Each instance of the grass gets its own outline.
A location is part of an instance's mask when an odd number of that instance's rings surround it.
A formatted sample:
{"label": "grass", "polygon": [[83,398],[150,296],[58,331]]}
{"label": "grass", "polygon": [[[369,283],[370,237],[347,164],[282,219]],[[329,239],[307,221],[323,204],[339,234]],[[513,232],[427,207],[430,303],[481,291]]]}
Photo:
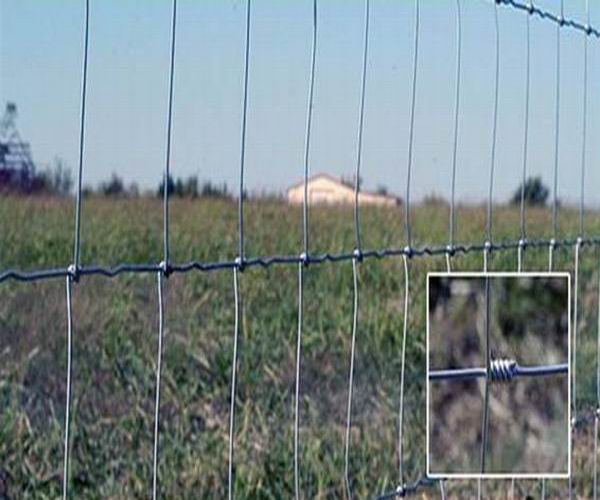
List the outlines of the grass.
{"label": "grass", "polygon": [[[86,277],[73,287],[74,343],[71,479],[74,496],[84,498],[147,498],[150,492],[157,319],[156,275],[126,275],[116,278]],[[166,283],[166,320],[160,448],[160,492],[166,498],[225,496],[227,485],[228,410],[234,312],[232,271],[194,272],[169,277]],[[57,498],[61,489],[66,353],[65,283],[63,279],[34,283],[0,283],[0,497]],[[297,306],[297,267],[275,266],[268,269],[250,268],[241,275],[242,316],[236,425],[236,495],[241,498],[283,498],[293,494],[293,401]],[[305,497],[344,497],[343,448],[352,317],[352,267],[350,262],[310,266],[305,275],[305,321],[303,334],[301,425],[301,487]],[[394,258],[359,263],[360,296],[351,454],[351,472],[355,496],[360,499],[395,487],[398,474],[396,446],[404,283],[402,260]],[[122,262],[157,262],[162,260],[162,207],[157,199],[114,200],[85,199],[82,221],[82,263],[112,265]],[[65,267],[72,259],[73,223],[72,200],[0,198],[0,269]],[[445,269],[444,257],[412,259],[407,367],[405,470],[407,479],[419,477],[425,469],[425,272]],[[174,200],[171,206],[171,257],[173,261],[234,259],[237,247],[237,207],[229,201],[201,200]],[[246,208],[246,251],[249,256],[300,254],[302,247],[301,209],[276,203],[250,202]],[[595,405],[598,251],[586,246],[581,253],[578,370],[578,408]],[[310,252],[351,251],[354,247],[354,229],[350,207],[316,207],[310,211]],[[364,249],[404,246],[403,208],[363,208],[360,215]],[[413,214],[414,244],[446,245],[448,209],[442,204],[415,207]],[[592,437],[589,426],[577,431],[575,441],[575,488],[584,499],[591,494]],[[457,242],[483,242],[485,223],[485,208],[462,206],[457,210]],[[511,207],[499,206],[495,208],[494,239],[518,239],[519,213]],[[550,210],[531,210],[527,214],[528,237],[551,237]],[[577,212],[562,206],[559,221],[561,236],[575,236],[577,229]],[[547,249],[531,250],[525,251],[525,269],[534,270],[547,268]],[[490,269],[516,270],[516,252],[493,254]],[[454,258],[455,270],[479,270],[483,266],[481,253]],[[447,485],[449,498],[466,497],[476,490],[473,482],[456,482]],[[557,250],[555,269],[573,270],[573,249]],[[539,494],[539,481],[519,481],[516,486],[522,494]],[[585,231],[600,235],[600,214],[588,213]],[[488,493],[506,493],[507,481],[491,481],[484,484]],[[564,496],[566,481],[550,481],[548,495]],[[436,490],[425,490],[421,497],[438,497]]]}

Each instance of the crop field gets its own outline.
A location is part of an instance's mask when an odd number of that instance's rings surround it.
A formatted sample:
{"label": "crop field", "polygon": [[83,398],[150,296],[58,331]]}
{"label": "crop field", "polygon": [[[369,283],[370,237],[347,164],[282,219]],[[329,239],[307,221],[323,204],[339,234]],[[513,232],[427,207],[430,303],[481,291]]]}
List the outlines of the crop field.
{"label": "crop field", "polygon": [[[86,276],[73,286],[74,345],[71,476],[74,498],[149,498],[152,479],[152,443],[158,316],[156,274],[125,275],[113,279]],[[159,488],[163,498],[213,498],[226,496],[230,380],[234,322],[233,275],[231,270],[172,274],[165,282],[166,304],[160,440]],[[66,361],[66,311],[64,278],[32,283],[0,282],[0,498],[57,498],[61,491]],[[242,308],[235,442],[235,495],[240,498],[290,498],[293,494],[293,429],[298,287],[297,265],[247,268],[240,276]],[[300,487],[306,498],[344,498],[344,440],[352,318],[352,262],[313,264],[305,272],[300,438]],[[356,498],[367,498],[395,488],[398,476],[397,442],[404,290],[402,257],[368,258],[358,264],[360,301],[358,319],[350,470]],[[81,252],[83,266],[162,261],[162,204],[153,198],[111,200],[92,197],[83,200]],[[72,261],[73,203],[70,199],[0,197],[0,270],[64,267]],[[425,470],[425,290],[427,270],[446,270],[445,256],[415,257],[409,261],[410,288],[404,450],[406,480],[419,478]],[[237,206],[233,201],[202,199],[172,201],[169,221],[172,262],[233,260],[237,250]],[[599,256],[597,247],[583,246],[580,255],[577,405],[582,414],[596,405],[596,364]],[[277,201],[249,201],[246,207],[246,256],[299,255],[302,250],[302,210]],[[310,253],[353,251],[354,245],[352,207],[315,207],[310,209]],[[400,208],[360,207],[364,250],[404,247],[404,211]],[[448,238],[448,206],[441,202],[416,205],[412,212],[414,246],[445,246]],[[589,498],[592,492],[593,424],[574,430],[574,486],[578,497]],[[485,236],[486,208],[474,205],[457,207],[456,243],[483,243]],[[494,241],[519,240],[519,209],[509,205],[494,206]],[[550,208],[529,208],[527,212],[527,238],[552,237]],[[578,215],[574,208],[559,207],[559,237],[577,237]],[[548,265],[548,248],[529,249],[524,252],[524,270],[546,270]],[[492,253],[489,270],[516,271],[517,251]],[[447,498],[467,498],[476,492],[476,481],[449,481],[446,486]],[[454,270],[482,270],[482,253],[454,256]],[[553,269],[573,271],[573,247],[557,249]],[[510,481],[485,481],[486,497],[506,497]],[[540,480],[517,480],[518,496],[539,496]],[[589,210],[584,221],[587,235],[600,235],[600,214]],[[567,492],[565,480],[547,481],[547,496],[561,498]],[[438,498],[438,489],[422,489],[417,498]]]}

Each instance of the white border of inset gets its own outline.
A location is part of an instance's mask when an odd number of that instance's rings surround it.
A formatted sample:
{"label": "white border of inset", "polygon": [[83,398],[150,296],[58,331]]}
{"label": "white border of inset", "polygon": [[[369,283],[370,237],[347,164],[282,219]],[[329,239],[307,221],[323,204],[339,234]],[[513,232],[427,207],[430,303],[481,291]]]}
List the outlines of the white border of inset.
{"label": "white border of inset", "polygon": [[[572,334],[571,299],[571,276],[569,272],[428,272],[426,282],[426,371],[425,375],[426,395],[426,465],[427,477],[440,480],[445,479],[567,479],[571,476],[572,456],[572,432],[571,417],[572,403],[571,398],[572,370],[571,366],[572,360],[571,352]],[[429,348],[430,323],[429,315],[429,289],[430,277],[475,278],[496,277],[500,278],[505,277],[558,277],[567,278],[568,296],[568,384],[568,412],[567,416],[568,436],[568,457],[567,472],[563,473],[452,473],[445,474],[441,473],[430,473],[430,432],[429,419],[430,409]]]}

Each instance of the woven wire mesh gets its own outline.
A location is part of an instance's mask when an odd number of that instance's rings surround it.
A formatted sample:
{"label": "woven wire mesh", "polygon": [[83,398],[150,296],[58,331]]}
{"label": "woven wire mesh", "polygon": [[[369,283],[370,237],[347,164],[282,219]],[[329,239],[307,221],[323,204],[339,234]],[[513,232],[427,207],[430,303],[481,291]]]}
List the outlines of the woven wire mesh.
{"label": "woven wire mesh", "polygon": [[[128,273],[156,275],[159,319],[156,365],[152,495],[156,498],[159,490],[160,392],[166,303],[163,290],[172,274],[196,272],[233,272],[235,317],[229,404],[228,494],[231,499],[235,494],[235,439],[236,381],[238,369],[238,340],[241,329],[243,270],[255,267],[292,266],[298,269],[298,315],[295,372],[294,441],[294,493],[296,498],[302,497],[300,456],[301,438],[302,349],[304,277],[311,267],[326,263],[351,262],[353,279],[352,338],[348,377],[348,394],[346,418],[344,480],[347,496],[352,497],[351,442],[350,436],[353,418],[354,354],[359,321],[359,268],[367,260],[401,258],[404,274],[403,324],[399,392],[397,457],[398,468],[397,487],[379,497],[390,498],[413,494],[424,488],[439,486],[443,498],[444,482],[423,477],[407,478],[403,449],[406,425],[404,407],[406,343],[409,332],[410,287],[411,263],[417,260],[444,256],[448,272],[452,271],[456,256],[481,253],[483,260],[483,269],[487,271],[490,256],[516,250],[518,257],[518,271],[522,270],[524,254],[533,249],[548,249],[548,270],[554,269],[554,254],[559,249],[572,250],[574,263],[572,415],[572,428],[593,425],[597,437],[598,417],[597,405],[584,411],[576,405],[576,365],[577,357],[579,266],[581,248],[600,246],[600,235],[584,234],[584,204],[583,193],[586,153],[588,38],[600,39],[600,31],[591,25],[586,2],[586,23],[565,17],[562,2],[559,15],[532,4],[510,0],[497,0],[493,5],[495,36],[495,58],[494,99],[485,240],[475,242],[458,242],[455,235],[456,213],[455,190],[461,109],[461,3],[466,0],[456,0],[456,73],[453,130],[452,174],[448,234],[448,245],[414,246],[411,209],[411,179],[419,66],[420,0],[415,0],[409,129],[405,205],[405,245],[400,248],[386,247],[370,250],[363,247],[360,230],[360,187],[365,99],[368,76],[370,0],[365,1],[360,101],[357,129],[356,165],[354,183],[354,248],[338,253],[312,253],[310,245],[308,191],[313,101],[316,74],[319,12],[317,0],[313,0],[313,27],[304,155],[303,246],[298,255],[276,255],[248,256],[245,250],[245,174],[249,69],[251,64],[252,0],[246,0],[245,47],[238,204],[238,256],[232,260],[172,262],[169,251],[169,190],[164,188],[163,221],[163,258],[161,262],[122,263],[115,266],[81,265],[81,216],[84,163],[90,20],[90,1],[85,0],[84,34],[80,118],[79,151],[75,214],[73,259],[68,267],[32,270],[6,269],[0,270],[0,283],[66,279],[67,345],[67,387],[64,430],[63,499],[69,496],[70,483],[71,365],[73,340],[72,289],[80,281],[96,275],[112,278]],[[519,12],[527,18],[527,58],[525,132],[523,159],[523,180],[527,177],[530,79],[530,40],[529,19],[535,17],[556,26],[556,61],[555,154],[552,199],[552,238],[528,239],[525,229],[525,186],[523,181],[520,210],[520,236],[518,240],[497,241],[493,239],[493,192],[496,157],[500,44],[498,12],[501,8]],[[560,131],[560,57],[561,33],[566,30],[578,31],[585,39],[583,123],[584,137],[581,161],[581,191],[579,207],[579,234],[571,238],[560,238],[558,231],[558,155]],[[174,88],[176,64],[177,0],[172,0],[172,7],[165,163],[163,180],[166,187],[170,175]],[[597,441],[594,437],[593,493],[596,498]],[[573,495],[572,481],[568,481],[569,495]],[[478,495],[482,495],[483,485],[479,480]],[[600,362],[598,368],[598,387],[600,392]],[[600,335],[597,352],[600,357]],[[546,486],[542,481],[542,496]]]}

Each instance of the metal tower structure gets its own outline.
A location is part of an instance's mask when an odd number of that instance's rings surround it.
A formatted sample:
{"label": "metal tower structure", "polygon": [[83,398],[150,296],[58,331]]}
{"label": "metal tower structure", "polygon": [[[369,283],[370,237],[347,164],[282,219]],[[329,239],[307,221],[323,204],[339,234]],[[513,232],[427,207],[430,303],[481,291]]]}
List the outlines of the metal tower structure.
{"label": "metal tower structure", "polygon": [[0,121],[0,189],[7,188],[29,189],[34,178],[35,166],[32,158],[30,146],[28,142],[23,141],[16,126],[17,110],[16,104],[9,101],[6,105],[5,111]]}

